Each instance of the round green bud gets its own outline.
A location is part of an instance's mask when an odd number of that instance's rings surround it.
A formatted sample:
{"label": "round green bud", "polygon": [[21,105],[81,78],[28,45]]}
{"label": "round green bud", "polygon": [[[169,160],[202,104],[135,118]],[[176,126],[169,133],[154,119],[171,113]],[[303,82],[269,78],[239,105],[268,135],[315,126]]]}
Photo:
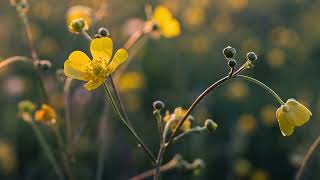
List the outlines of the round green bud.
{"label": "round green bud", "polygon": [[78,19],[76,19],[72,21],[70,25],[72,30],[73,31],[77,33],[79,33],[83,31],[85,27],[85,23],[84,19],[80,18]]}
{"label": "round green bud", "polygon": [[254,52],[251,52],[247,53],[247,58],[248,60],[253,62],[253,61],[257,60],[258,57],[257,56]]}
{"label": "round green bud", "polygon": [[99,27],[98,34],[99,34],[103,37],[111,36],[110,35],[110,33],[108,29],[103,27],[101,27],[100,29]]}
{"label": "round green bud", "polygon": [[154,101],[153,104],[153,108],[156,110],[162,110],[165,106],[163,102],[161,101]]}
{"label": "round green bud", "polygon": [[231,47],[232,46],[227,46],[227,47],[223,49],[223,53],[224,55],[227,59],[232,58],[234,57],[236,53],[236,49]]}
{"label": "round green bud", "polygon": [[235,59],[229,59],[228,64],[228,66],[232,68],[235,67],[237,63]]}
{"label": "round green bud", "polygon": [[218,126],[217,123],[216,123],[212,120],[211,119],[207,119],[205,122],[205,126],[209,132],[214,132]]}

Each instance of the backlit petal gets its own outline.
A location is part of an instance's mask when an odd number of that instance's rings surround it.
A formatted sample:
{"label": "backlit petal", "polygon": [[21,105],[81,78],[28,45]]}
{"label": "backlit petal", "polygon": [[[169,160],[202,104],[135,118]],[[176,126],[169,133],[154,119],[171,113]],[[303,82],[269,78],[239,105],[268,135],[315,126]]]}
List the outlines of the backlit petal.
{"label": "backlit petal", "polygon": [[105,78],[97,78],[93,79],[89,81],[84,85],[85,89],[89,90],[89,91],[93,90],[97,88],[103,84],[105,80]]}
{"label": "backlit petal", "polygon": [[99,58],[101,58],[107,61],[109,61],[112,55],[113,47],[113,43],[111,39],[107,37],[104,37],[100,38],[95,38],[95,39],[91,41],[90,48],[91,53],[94,59]]}
{"label": "backlit petal", "polygon": [[84,53],[80,51],[73,51],[69,56],[68,60],[65,61],[64,66],[64,71],[65,75],[71,78],[82,80],[86,81],[88,79],[88,75],[86,73],[86,69],[90,62],[90,60],[88,56]]}
{"label": "backlit petal", "polygon": [[277,117],[280,129],[283,136],[287,136],[291,135],[294,131],[294,125],[293,125],[290,123],[285,115],[285,113],[281,111],[281,108],[278,108],[276,115]]}
{"label": "backlit petal", "polygon": [[177,36],[180,35],[180,25],[178,21],[174,19],[169,21],[161,27],[162,35],[163,33],[164,37],[168,38],[172,38]]}
{"label": "backlit petal", "polygon": [[168,8],[167,8],[163,6],[157,6],[154,11],[153,17],[152,19],[156,21],[160,26],[162,25],[172,18],[172,15]]}
{"label": "backlit petal", "polygon": [[120,64],[121,64],[127,60],[128,56],[128,54],[126,50],[124,49],[119,49],[114,56],[113,59],[109,65],[109,67],[112,73]]}
{"label": "backlit petal", "polygon": [[309,121],[310,117],[312,114],[306,107],[299,103],[294,107],[292,109],[294,110],[295,118],[294,118],[296,126],[301,126],[308,121]]}

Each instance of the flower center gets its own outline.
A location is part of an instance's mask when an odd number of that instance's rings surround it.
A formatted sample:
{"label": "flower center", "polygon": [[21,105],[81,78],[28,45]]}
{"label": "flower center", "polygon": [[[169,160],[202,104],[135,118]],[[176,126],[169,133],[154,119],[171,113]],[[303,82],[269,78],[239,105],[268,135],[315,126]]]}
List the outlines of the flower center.
{"label": "flower center", "polygon": [[99,59],[94,59],[91,63],[89,69],[90,74],[92,74],[94,76],[104,78],[109,75],[109,70],[108,66],[107,61],[101,58],[97,58]]}

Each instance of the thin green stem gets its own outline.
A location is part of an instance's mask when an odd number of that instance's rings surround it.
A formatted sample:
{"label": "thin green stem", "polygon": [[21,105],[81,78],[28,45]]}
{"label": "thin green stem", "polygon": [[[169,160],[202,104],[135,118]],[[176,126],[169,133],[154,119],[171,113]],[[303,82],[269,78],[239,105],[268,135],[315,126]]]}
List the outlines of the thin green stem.
{"label": "thin green stem", "polygon": [[115,96],[117,101],[120,106],[120,109],[125,119],[130,127],[133,128],[131,121],[130,121],[126,112],[120,96],[115,84],[113,79],[111,74],[109,77],[112,89],[113,89]]}
{"label": "thin green stem", "polygon": [[43,136],[40,130],[37,126],[33,120],[31,123],[31,125],[33,130],[37,137],[40,144],[44,150],[50,163],[51,163],[53,167],[55,172],[60,180],[64,180],[62,172],[59,167],[57,162],[49,146]]}
{"label": "thin green stem", "polygon": [[263,88],[267,91],[282,105],[284,105],[285,104],[283,100],[282,100],[278,94],[269,87],[260,81],[254,78],[248,76],[242,75],[237,75],[235,76],[234,77],[234,78],[238,78],[246,80],[254,83]]}
{"label": "thin green stem", "polygon": [[91,36],[84,30],[83,29],[82,34],[88,41],[92,41],[93,40]]}
{"label": "thin green stem", "polygon": [[106,94],[107,94],[112,105],[119,119],[125,126],[129,131],[135,138],[139,145],[141,145],[144,150],[147,154],[152,162],[155,163],[156,161],[155,157],[153,155],[149,149],[144,143],[138,135],[128,124],[121,114],[119,110],[111,93],[106,83],[103,84]]}

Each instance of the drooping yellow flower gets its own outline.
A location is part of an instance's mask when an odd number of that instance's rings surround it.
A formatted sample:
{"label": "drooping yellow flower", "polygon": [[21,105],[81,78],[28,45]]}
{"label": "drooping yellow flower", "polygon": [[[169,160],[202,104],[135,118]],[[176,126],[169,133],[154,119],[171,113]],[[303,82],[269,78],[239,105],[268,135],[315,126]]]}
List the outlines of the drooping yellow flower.
{"label": "drooping yellow flower", "polygon": [[41,108],[35,112],[34,119],[35,117],[35,121],[44,123],[49,124],[55,124],[56,122],[56,120],[57,116],[55,111],[52,107],[47,104],[43,104]]}
{"label": "drooping yellow flower", "polygon": [[308,109],[303,105],[294,99],[288,99],[286,103],[277,109],[276,116],[283,136],[287,136],[291,135],[294,131],[295,126],[301,126],[308,121],[309,121],[310,117],[312,114],[309,109]]}
{"label": "drooping yellow flower", "polygon": [[[185,115],[187,111],[180,107],[175,108],[175,109],[173,114],[170,114],[168,110],[164,118],[164,120],[167,124],[168,121],[173,120],[172,124],[171,125],[171,129],[174,130],[178,124],[178,123]],[[185,132],[191,129],[191,121],[193,118],[193,116],[189,115],[180,128],[181,130]]]}
{"label": "drooping yellow flower", "polygon": [[104,83],[106,77],[116,70],[119,65],[126,61],[128,57],[128,52],[124,49],[119,49],[115,54],[112,60],[111,60],[113,48],[113,43],[111,39],[107,37],[97,38],[91,41],[90,48],[91,54],[93,58],[92,62],[86,54],[80,51],[75,51],[70,54],[68,60],[65,61],[64,66],[64,71],[65,75],[71,78],[84,81],[88,82],[83,86],[88,90],[92,90],[97,88]]}
{"label": "drooping yellow flower", "polygon": [[[93,16],[92,9],[88,7],[80,5],[76,5],[68,9],[66,16],[67,25],[70,32],[77,33],[81,32],[81,30],[87,30],[91,25],[93,20]],[[82,22],[82,20],[84,24],[82,28],[82,29],[77,28],[77,21],[78,23]]]}
{"label": "drooping yellow flower", "polygon": [[179,36],[181,32],[180,31],[180,25],[177,19],[175,19],[169,9],[163,6],[157,6],[154,11],[154,13],[152,19],[154,21],[159,25],[160,30],[163,36],[167,38],[173,38]]}

